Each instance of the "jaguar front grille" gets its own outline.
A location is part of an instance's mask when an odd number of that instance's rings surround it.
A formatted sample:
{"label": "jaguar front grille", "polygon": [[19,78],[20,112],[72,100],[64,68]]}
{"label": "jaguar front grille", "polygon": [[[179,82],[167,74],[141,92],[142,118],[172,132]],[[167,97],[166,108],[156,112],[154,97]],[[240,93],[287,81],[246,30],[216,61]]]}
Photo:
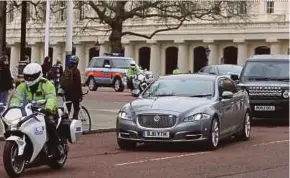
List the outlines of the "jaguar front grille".
{"label": "jaguar front grille", "polygon": [[147,128],[169,128],[173,127],[176,123],[177,119],[177,117],[173,115],[138,115],[138,122],[140,126]]}

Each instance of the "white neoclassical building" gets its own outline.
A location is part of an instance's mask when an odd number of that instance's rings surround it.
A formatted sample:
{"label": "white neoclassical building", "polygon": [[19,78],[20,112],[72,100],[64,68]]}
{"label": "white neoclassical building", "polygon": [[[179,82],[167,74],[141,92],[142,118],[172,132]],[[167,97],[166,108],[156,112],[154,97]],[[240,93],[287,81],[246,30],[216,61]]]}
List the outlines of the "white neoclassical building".
{"label": "white neoclassical building", "polygon": [[[226,63],[243,65],[248,56],[255,54],[289,54],[289,9],[290,5],[288,1],[273,1],[262,0],[258,1],[253,1],[254,5],[250,9],[246,9],[246,13],[251,14],[251,18],[247,21],[219,22],[189,22],[185,24],[178,30],[163,32],[156,35],[150,40],[134,36],[126,36],[122,38],[125,56],[133,57],[139,65],[161,75],[171,73],[173,69],[177,66],[184,72],[190,71],[194,72],[208,64],[219,64]],[[102,25],[98,24],[90,24],[89,29],[83,33],[81,30],[86,23],[83,19],[85,13],[89,13],[90,9],[82,9],[74,9],[74,20],[73,53],[80,56],[81,60],[79,68],[83,72],[92,56],[98,56],[110,51],[110,47],[108,43],[108,35],[101,31]],[[32,61],[42,63],[44,56],[44,22],[36,22],[32,20],[33,16],[33,8],[31,8],[28,18],[27,29],[27,46],[26,53]],[[63,10],[51,16],[50,43],[50,47],[49,54],[54,61],[58,58],[65,59],[65,39],[66,33],[65,11]],[[13,69],[17,67],[20,56],[20,13],[15,10],[8,13],[7,18],[7,38],[8,50],[10,57],[10,67]],[[126,23],[123,29],[129,29],[139,33],[149,34],[158,26],[158,22],[146,21],[135,21]],[[208,60],[205,54],[206,46],[211,50]],[[100,42],[101,46],[97,49],[95,45],[96,41]],[[59,1],[59,5],[62,6],[64,2]]]}

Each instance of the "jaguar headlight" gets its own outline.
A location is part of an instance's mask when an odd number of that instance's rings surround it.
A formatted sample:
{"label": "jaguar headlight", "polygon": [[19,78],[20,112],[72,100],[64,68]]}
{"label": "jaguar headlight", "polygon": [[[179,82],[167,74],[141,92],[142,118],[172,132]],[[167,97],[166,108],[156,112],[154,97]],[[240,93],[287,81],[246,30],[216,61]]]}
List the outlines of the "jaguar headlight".
{"label": "jaguar headlight", "polygon": [[287,90],[286,89],[283,93],[283,97],[285,98],[289,98],[289,91]]}
{"label": "jaguar headlight", "polygon": [[200,114],[196,114],[185,118],[184,121],[185,122],[190,122],[199,121],[203,119],[209,119],[210,117],[210,115],[206,114],[198,113]]}
{"label": "jaguar headlight", "polygon": [[118,118],[120,118],[126,120],[132,120],[132,117],[127,113],[123,111],[120,111],[118,114]]}

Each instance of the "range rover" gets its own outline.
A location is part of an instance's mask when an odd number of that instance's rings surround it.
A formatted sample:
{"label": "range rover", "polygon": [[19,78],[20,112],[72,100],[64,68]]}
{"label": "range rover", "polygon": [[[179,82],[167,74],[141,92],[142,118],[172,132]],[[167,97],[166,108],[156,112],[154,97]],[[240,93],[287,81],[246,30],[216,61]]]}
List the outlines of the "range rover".
{"label": "range rover", "polygon": [[239,80],[239,86],[247,91],[250,99],[250,104],[253,116],[257,118],[289,118],[289,55],[256,55],[249,57],[241,72]]}

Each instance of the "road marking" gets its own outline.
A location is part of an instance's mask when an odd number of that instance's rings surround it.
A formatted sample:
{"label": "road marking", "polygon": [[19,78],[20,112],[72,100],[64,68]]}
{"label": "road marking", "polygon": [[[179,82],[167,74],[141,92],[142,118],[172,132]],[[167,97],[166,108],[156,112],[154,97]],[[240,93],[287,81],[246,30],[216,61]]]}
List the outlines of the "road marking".
{"label": "road marking", "polygon": [[282,143],[289,142],[289,140],[279,140],[277,141],[267,142],[251,145],[253,146],[257,146],[266,145],[278,143]]}
{"label": "road marking", "polygon": [[116,113],[116,115],[119,111],[119,109],[96,109],[88,108],[89,111],[94,111],[105,112]]}
{"label": "road marking", "polygon": [[147,162],[160,161],[165,160],[178,158],[185,157],[194,156],[208,153],[210,152],[200,152],[198,153],[192,153],[179,155],[175,156],[163,157],[159,158],[155,158],[144,160],[135,161],[131,162],[127,162],[123,163],[115,164],[115,166],[121,166],[133,164],[143,163]]}

